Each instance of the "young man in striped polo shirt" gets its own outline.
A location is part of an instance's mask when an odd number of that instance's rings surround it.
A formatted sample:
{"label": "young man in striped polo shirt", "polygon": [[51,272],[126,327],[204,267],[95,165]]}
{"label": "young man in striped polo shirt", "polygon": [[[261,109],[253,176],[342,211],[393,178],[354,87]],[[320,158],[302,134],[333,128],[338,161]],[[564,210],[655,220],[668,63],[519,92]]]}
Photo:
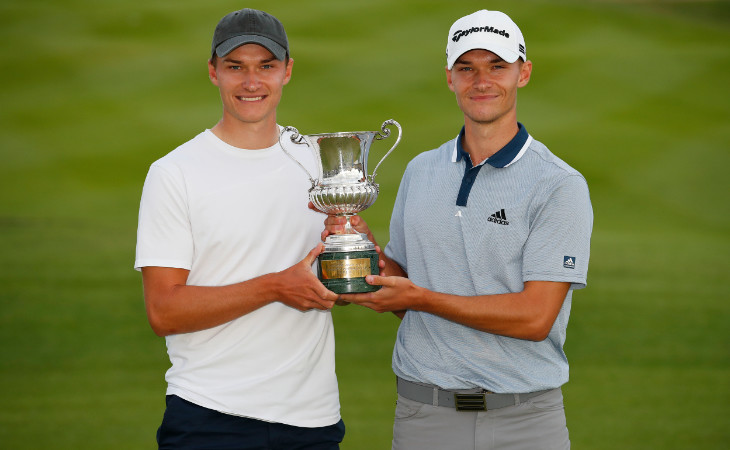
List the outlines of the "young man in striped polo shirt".
{"label": "young man in striped polo shirt", "polygon": [[[421,154],[409,163],[400,186],[390,225],[390,240],[381,258],[382,276],[367,276],[367,282],[384,288],[369,294],[341,295],[341,299],[382,312],[390,310],[402,318],[393,354],[393,369],[398,379],[398,400],[395,415],[393,449],[567,449],[570,445],[560,388],[568,379],[568,363],[563,350],[573,291],[586,285],[593,215],[585,178],[534,139],[517,119],[516,108],[517,90],[529,83],[532,67],[520,29],[506,14],[483,10],[456,20],[448,35],[446,77],[464,117],[464,125],[456,138],[433,150]],[[328,216],[325,234],[342,232],[343,219]],[[374,239],[363,220],[356,216],[351,223]]]}

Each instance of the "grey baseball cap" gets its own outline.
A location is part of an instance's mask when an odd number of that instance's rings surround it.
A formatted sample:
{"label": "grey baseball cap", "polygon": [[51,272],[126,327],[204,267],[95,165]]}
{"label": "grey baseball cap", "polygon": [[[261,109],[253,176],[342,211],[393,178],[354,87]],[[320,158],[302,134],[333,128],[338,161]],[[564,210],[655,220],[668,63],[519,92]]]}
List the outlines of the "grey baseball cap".
{"label": "grey baseball cap", "polygon": [[250,43],[258,44],[266,48],[279,60],[283,60],[289,55],[289,48],[287,36],[282,23],[275,17],[265,12],[248,8],[232,12],[223,17],[216,26],[212,42],[211,57],[215,54],[220,57],[225,56],[239,46]]}

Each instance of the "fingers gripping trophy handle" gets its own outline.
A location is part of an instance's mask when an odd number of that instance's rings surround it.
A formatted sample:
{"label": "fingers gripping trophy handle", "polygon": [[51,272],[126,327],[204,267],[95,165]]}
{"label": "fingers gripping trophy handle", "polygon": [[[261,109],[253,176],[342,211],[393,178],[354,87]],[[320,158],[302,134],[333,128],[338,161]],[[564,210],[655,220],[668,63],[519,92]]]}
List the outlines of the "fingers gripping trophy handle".
{"label": "fingers gripping trophy handle", "polygon": [[390,149],[382,158],[373,171],[371,175],[369,175],[369,181],[372,183],[376,175],[377,170],[382,163],[398,145],[401,139],[402,135],[402,129],[399,123],[392,119],[384,121],[381,127],[382,133],[380,131],[375,137],[376,140],[381,140],[389,137],[391,131],[387,128],[389,125],[393,125],[397,127],[398,131],[398,136],[395,143]]}

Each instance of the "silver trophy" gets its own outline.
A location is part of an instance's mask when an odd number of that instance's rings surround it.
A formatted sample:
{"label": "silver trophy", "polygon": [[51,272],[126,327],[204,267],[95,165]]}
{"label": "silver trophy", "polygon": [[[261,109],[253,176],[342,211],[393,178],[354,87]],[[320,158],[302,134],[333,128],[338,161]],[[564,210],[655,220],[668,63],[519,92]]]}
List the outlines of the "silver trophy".
{"label": "silver trophy", "polygon": [[[325,250],[318,258],[318,276],[324,285],[335,293],[347,293],[368,292],[376,290],[380,287],[368,285],[364,279],[367,274],[379,274],[378,259],[374,244],[364,235],[351,227],[350,217],[370,207],[376,201],[380,187],[373,181],[379,166],[401,141],[402,128],[394,119],[384,121],[380,131],[343,132],[301,135],[295,127],[284,127],[280,137],[286,132],[292,132],[291,142],[308,146],[316,154],[319,172],[316,178],[282,146],[284,152],[306,172],[312,184],[309,193],[310,201],[321,211],[327,214],[346,217],[345,232],[341,234],[328,236],[325,241]],[[374,140],[381,140],[390,136],[389,124],[398,128],[398,136],[395,143],[376,166],[371,175],[367,175],[367,164],[370,147]]]}

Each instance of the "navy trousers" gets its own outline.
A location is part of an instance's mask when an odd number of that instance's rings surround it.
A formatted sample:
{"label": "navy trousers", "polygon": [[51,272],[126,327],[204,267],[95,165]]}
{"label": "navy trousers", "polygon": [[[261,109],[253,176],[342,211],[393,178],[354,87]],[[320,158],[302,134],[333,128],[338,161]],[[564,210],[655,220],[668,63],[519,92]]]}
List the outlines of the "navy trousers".
{"label": "navy trousers", "polygon": [[157,437],[159,449],[192,450],[338,450],[345,433],[345,426],[342,420],[331,426],[315,428],[307,428],[268,422],[225,414],[199,406],[174,395],[166,398],[167,405],[162,424],[158,430]]}

